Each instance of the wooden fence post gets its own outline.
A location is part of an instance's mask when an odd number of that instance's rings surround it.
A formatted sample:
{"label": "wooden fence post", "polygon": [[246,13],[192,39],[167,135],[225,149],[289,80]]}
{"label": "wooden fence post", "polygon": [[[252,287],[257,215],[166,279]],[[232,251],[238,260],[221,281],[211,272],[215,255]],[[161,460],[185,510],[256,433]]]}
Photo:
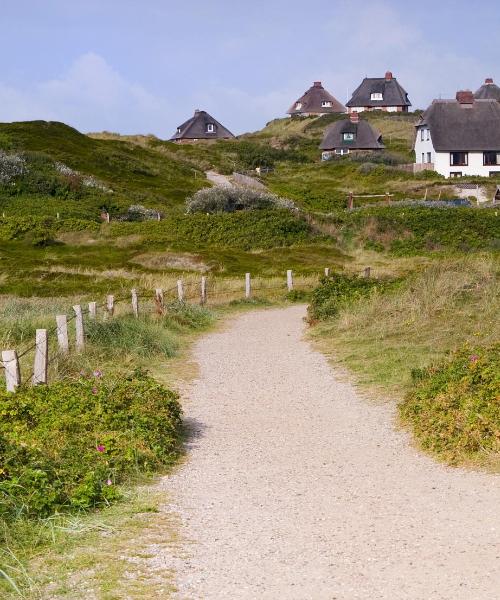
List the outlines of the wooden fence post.
{"label": "wooden fence post", "polygon": [[293,275],[292,270],[287,270],[287,287],[289,292],[293,290]]}
{"label": "wooden fence post", "polygon": [[329,267],[325,267],[324,271],[324,275],[327,277],[331,276],[330,275],[330,269]]}
{"label": "wooden fence post", "polygon": [[93,320],[95,320],[97,316],[97,303],[95,302],[89,302],[88,306],[89,312],[89,318]]}
{"label": "wooden fence post", "polygon": [[247,299],[251,298],[251,274],[246,272],[245,277],[245,298]]}
{"label": "wooden fence post", "polygon": [[33,385],[45,384],[47,383],[48,361],[48,344],[47,329],[36,329],[36,343],[34,363],[34,371],[32,381]]}
{"label": "wooden fence post", "polygon": [[105,219],[107,223],[110,223],[110,216],[109,212],[106,211],[105,215]]}
{"label": "wooden fence post", "polygon": [[67,354],[69,351],[69,344],[67,324],[67,317],[64,313],[63,315],[56,315],[57,337],[59,349],[63,354]]}
{"label": "wooden fence post", "polygon": [[20,368],[17,353],[15,350],[8,350],[6,351],[2,351],[2,361],[5,369],[6,385],[7,391],[14,392],[21,383]]}
{"label": "wooden fence post", "polygon": [[201,300],[200,298],[201,306],[205,304],[207,300],[207,280],[206,276],[202,276],[201,279]]}
{"label": "wooden fence post", "polygon": [[135,288],[131,290],[132,301],[132,305],[133,313],[136,318],[138,318],[139,314],[139,307],[137,290]]}
{"label": "wooden fence post", "polygon": [[184,291],[183,284],[182,280],[178,280],[177,283],[178,300],[181,302],[185,301],[184,300]]}
{"label": "wooden fence post", "polygon": [[370,267],[366,267],[364,270],[364,277],[369,278],[371,274],[371,269]]}
{"label": "wooden fence post", "polygon": [[83,320],[83,316],[82,309],[80,305],[74,305],[73,309],[76,315],[75,325],[76,333],[76,350],[79,352],[83,350],[85,345],[84,325]]}
{"label": "wooden fence post", "polygon": [[107,296],[106,305],[109,316],[113,316],[114,312],[114,297],[113,295],[109,295]]}
{"label": "wooden fence post", "polygon": [[352,210],[354,207],[354,196],[352,190],[349,194],[348,198],[347,205],[348,210]]}
{"label": "wooden fence post", "polygon": [[162,315],[164,311],[164,298],[163,291],[161,288],[157,288],[156,290],[155,288],[155,300],[156,310],[157,314]]}

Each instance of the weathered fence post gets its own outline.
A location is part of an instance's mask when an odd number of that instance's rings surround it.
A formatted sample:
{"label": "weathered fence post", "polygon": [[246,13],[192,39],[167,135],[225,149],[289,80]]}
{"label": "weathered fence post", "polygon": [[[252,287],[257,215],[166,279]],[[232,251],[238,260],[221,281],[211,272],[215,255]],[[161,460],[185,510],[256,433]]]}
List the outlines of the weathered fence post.
{"label": "weathered fence post", "polygon": [[246,272],[245,277],[245,298],[248,299],[251,297],[251,274]]}
{"label": "weathered fence post", "polygon": [[20,368],[17,353],[15,350],[8,350],[6,351],[2,351],[2,361],[5,369],[6,385],[7,391],[14,392],[21,383]]}
{"label": "weathered fence post", "polygon": [[97,303],[95,302],[89,302],[88,306],[89,312],[89,318],[93,320],[95,320],[97,316]]}
{"label": "weathered fence post", "polygon": [[364,277],[369,278],[371,274],[371,269],[370,267],[366,267],[364,270]]}
{"label": "weathered fence post", "polygon": [[110,223],[110,216],[109,212],[106,211],[105,214],[105,219],[107,223]]}
{"label": "weathered fence post", "polygon": [[132,302],[131,300],[132,304],[133,313],[136,318],[138,318],[139,314],[139,307],[137,290],[135,288],[131,290]]}
{"label": "weathered fence post", "polygon": [[157,221],[160,221],[161,219],[161,213],[159,212],[157,212]]}
{"label": "weathered fence post", "polygon": [[178,300],[181,302],[185,301],[184,300],[184,291],[183,284],[182,280],[178,280],[177,283]]}
{"label": "weathered fence post", "polygon": [[34,369],[32,381],[33,385],[45,384],[47,383],[48,361],[48,344],[47,329],[36,329],[36,343],[34,363]]}
{"label": "weathered fence post", "polygon": [[205,304],[207,300],[207,280],[206,276],[202,276],[201,279],[201,300],[200,298],[201,306]]}
{"label": "weathered fence post", "polygon": [[324,272],[325,277],[329,277],[330,275],[330,269],[329,267],[325,267]]}
{"label": "weathered fence post", "polygon": [[349,194],[348,198],[347,205],[348,210],[352,210],[354,206],[354,196],[352,190]]}
{"label": "weathered fence post", "polygon": [[108,295],[107,298],[106,302],[106,306],[109,316],[113,316],[114,312],[114,296],[112,295]]}
{"label": "weathered fence post", "polygon": [[66,355],[69,351],[69,344],[67,324],[67,317],[65,314],[56,316],[57,336],[59,350]]}
{"label": "weathered fence post", "polygon": [[287,270],[287,287],[289,292],[293,290],[293,275],[292,270]]}
{"label": "weathered fence post", "polygon": [[161,288],[157,288],[156,290],[155,288],[155,302],[156,310],[157,314],[162,315],[164,311],[164,298],[163,291]]}
{"label": "weathered fence post", "polygon": [[76,334],[76,350],[79,352],[83,350],[85,345],[85,341],[83,317],[82,309],[80,305],[72,306],[76,316],[75,324]]}

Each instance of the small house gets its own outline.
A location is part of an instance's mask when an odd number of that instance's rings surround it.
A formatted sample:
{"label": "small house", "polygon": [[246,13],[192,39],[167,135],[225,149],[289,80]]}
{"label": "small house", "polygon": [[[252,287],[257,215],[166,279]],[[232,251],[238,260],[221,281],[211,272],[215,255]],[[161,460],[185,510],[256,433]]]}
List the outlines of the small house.
{"label": "small house", "polygon": [[474,97],[476,99],[491,99],[496,100],[500,102],[500,87],[495,84],[492,78],[486,78],[484,84],[475,92]]}
{"label": "small house", "polygon": [[233,139],[235,136],[225,127],[204,110],[195,110],[193,117],[192,117],[177,128],[177,130],[171,138],[171,141],[179,143],[189,143],[210,140]]}
{"label": "small house", "polygon": [[346,105],[349,112],[378,111],[376,110],[391,112],[408,112],[411,105],[407,93],[390,71],[388,71],[383,78],[365,78],[360,85],[354,92],[351,98]]}
{"label": "small house", "polygon": [[428,109],[424,112],[416,126],[415,152],[416,156],[415,170],[431,168],[447,178],[452,177],[473,176],[496,177],[500,176],[500,102],[490,99],[476,99],[471,91],[458,91],[454,100],[434,100]]}
{"label": "small house", "polygon": [[336,122],[326,129],[322,143],[319,145],[322,152],[322,160],[329,160],[335,155],[344,155],[352,153],[363,153],[383,150],[385,147],[382,141],[382,136],[368,121],[360,119],[358,113],[352,112],[348,118]]}
{"label": "small house", "polygon": [[328,114],[337,113],[341,114],[346,112],[346,107],[341,104],[338,100],[325,89],[320,81],[316,81],[299,99],[292,104],[287,113],[292,116],[320,116]]}

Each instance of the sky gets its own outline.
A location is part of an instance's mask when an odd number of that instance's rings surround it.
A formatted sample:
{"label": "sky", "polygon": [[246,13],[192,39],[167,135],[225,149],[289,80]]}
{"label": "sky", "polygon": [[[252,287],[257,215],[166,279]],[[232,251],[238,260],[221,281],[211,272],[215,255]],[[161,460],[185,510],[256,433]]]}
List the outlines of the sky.
{"label": "sky", "polygon": [[500,81],[500,65],[497,48],[500,7],[498,0],[421,0],[409,3],[405,0],[332,0],[311,3],[304,0],[59,0],[0,0],[0,122],[40,119],[62,121],[84,132],[95,131],[153,134],[166,139],[197,109],[206,110],[236,134],[258,130],[273,118],[286,116],[287,109],[317,79],[344,104],[364,76],[381,77],[390,69],[409,94],[414,108],[424,108],[436,97],[454,97],[457,89],[477,89],[488,76]]}

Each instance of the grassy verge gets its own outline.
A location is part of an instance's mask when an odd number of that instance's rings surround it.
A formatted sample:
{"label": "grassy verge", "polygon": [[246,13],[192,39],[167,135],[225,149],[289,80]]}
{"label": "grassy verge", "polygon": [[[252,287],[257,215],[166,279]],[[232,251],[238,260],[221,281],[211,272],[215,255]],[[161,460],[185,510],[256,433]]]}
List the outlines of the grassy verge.
{"label": "grassy verge", "polygon": [[[481,254],[433,262],[422,270],[387,288],[375,286],[372,293],[357,295],[350,300],[344,296],[336,306],[333,317],[317,324],[311,333],[323,349],[338,364],[347,368],[361,385],[367,386],[383,395],[401,400],[415,389],[412,371],[443,363],[448,355],[467,344],[472,348],[486,348],[498,340],[500,332],[498,321],[499,297],[498,259],[496,255]],[[428,449],[435,450],[432,445],[426,445]]]}

